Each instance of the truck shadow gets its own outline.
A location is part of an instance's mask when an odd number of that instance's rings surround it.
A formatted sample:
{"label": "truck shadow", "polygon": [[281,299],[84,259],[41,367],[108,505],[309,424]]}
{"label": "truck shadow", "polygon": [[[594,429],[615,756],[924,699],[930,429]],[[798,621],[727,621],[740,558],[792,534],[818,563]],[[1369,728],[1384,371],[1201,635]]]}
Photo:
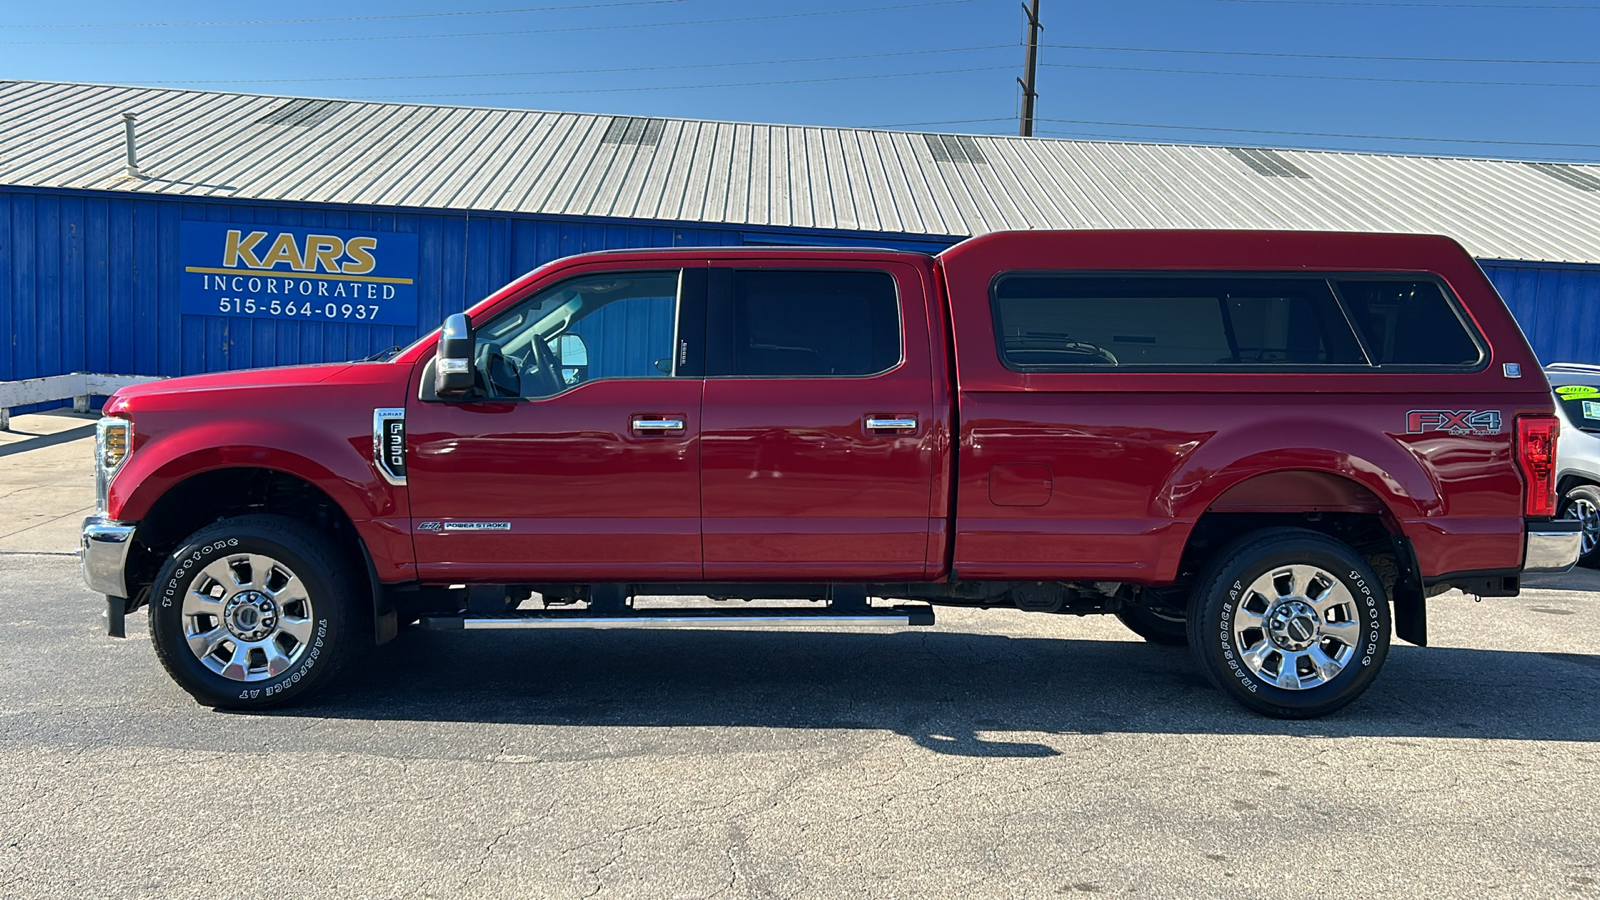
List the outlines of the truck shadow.
{"label": "truck shadow", "polygon": [[1600,741],[1600,655],[1395,646],[1379,680],[1355,706],[1310,722],[1278,721],[1243,711],[1209,685],[1190,662],[1188,651],[1133,642],[1021,637],[964,633],[584,632],[468,635],[408,630],[392,644],[378,650],[339,688],[289,715],[376,720],[450,721],[566,726],[870,729],[897,732],[933,752],[967,756],[1021,757],[1058,755],[1041,737],[1054,734],[1169,733]]}

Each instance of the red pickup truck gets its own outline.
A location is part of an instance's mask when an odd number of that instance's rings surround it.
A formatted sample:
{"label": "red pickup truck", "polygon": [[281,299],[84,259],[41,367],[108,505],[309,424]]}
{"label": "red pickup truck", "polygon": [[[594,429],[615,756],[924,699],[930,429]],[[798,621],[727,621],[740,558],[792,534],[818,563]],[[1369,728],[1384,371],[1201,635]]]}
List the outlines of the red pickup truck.
{"label": "red pickup truck", "polygon": [[[327,681],[363,641],[391,639],[398,628],[713,627],[931,624],[933,605],[1113,614],[1149,641],[1190,645],[1196,663],[1224,693],[1268,716],[1314,717],[1351,703],[1380,671],[1391,636],[1426,643],[1425,599],[1452,586],[1483,597],[1516,596],[1523,572],[1570,568],[1579,553],[1577,523],[1554,519],[1556,418],[1546,379],[1516,324],[1475,262],[1452,240],[1428,236],[1251,232],[1080,232],[991,233],[937,254],[841,249],[645,249],[561,258],[518,279],[409,347],[370,361],[193,376],[123,389],[107,403],[96,443],[100,512],[84,524],[82,562],[89,587],[106,595],[110,633],[147,604],[154,648],[174,679],[205,705],[254,709],[289,702]],[[684,603],[671,596],[781,603]]]}

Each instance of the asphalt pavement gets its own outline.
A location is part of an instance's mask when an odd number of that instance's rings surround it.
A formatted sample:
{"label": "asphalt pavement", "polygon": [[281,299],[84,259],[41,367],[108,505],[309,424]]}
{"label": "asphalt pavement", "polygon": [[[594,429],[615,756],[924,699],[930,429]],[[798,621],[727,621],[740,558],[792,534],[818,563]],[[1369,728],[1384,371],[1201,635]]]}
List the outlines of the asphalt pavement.
{"label": "asphalt pavement", "polygon": [[71,543],[88,489],[84,418],[28,415],[0,438],[0,756],[0,897],[1051,897],[1080,894],[1128,897],[1540,897],[1600,895],[1600,573],[1581,571],[1540,581],[1517,599],[1436,598],[1430,605],[1432,648],[1397,644],[1376,685],[1352,708],[1315,722],[1278,722],[1242,711],[1207,685],[1183,651],[1146,645],[1111,619],[941,609],[937,627],[899,631],[450,633],[407,630],[306,706],[271,714],[231,714],[200,707],[168,680],[153,656],[141,612],[122,641],[104,637],[99,600],[81,585]]}

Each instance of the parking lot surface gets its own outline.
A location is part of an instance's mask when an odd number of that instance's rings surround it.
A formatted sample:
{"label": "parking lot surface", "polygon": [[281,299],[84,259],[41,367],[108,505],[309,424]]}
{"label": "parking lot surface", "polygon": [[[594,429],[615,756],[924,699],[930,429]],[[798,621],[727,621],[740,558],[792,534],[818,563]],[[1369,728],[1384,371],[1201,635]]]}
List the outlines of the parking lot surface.
{"label": "parking lot surface", "polygon": [[261,716],[200,708],[165,677],[150,647],[141,611],[124,641],[104,638],[99,599],[82,586],[71,550],[91,492],[83,418],[26,415],[0,441],[0,868],[0,897],[837,897],[1580,896],[1600,893],[1600,574],[1584,571],[1538,581],[1519,598],[1476,601],[1453,592],[1430,602],[1430,649],[1397,644],[1375,687],[1347,711],[1314,722],[1278,722],[1243,712],[1206,684],[1183,651],[1146,645],[1112,619],[942,610],[935,628],[894,632],[584,632],[473,634],[408,630],[306,706]]}

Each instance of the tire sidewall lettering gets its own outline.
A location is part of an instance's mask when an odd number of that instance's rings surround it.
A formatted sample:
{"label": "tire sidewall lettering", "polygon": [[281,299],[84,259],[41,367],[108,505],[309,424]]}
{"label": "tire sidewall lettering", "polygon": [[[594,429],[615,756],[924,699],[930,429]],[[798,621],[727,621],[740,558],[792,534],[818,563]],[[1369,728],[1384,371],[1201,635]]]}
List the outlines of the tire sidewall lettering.
{"label": "tire sidewall lettering", "polygon": [[160,598],[160,607],[171,608],[175,600],[193,581],[193,574],[196,566],[203,560],[219,551],[239,546],[238,538],[218,539],[191,552],[177,565],[173,574],[164,586]]}
{"label": "tire sidewall lettering", "polygon": [[1239,686],[1251,693],[1258,693],[1258,684],[1238,657],[1234,648],[1231,624],[1244,587],[1242,580],[1235,580],[1228,588],[1227,596],[1220,608],[1218,637],[1223,660],[1233,678],[1237,680]]}

